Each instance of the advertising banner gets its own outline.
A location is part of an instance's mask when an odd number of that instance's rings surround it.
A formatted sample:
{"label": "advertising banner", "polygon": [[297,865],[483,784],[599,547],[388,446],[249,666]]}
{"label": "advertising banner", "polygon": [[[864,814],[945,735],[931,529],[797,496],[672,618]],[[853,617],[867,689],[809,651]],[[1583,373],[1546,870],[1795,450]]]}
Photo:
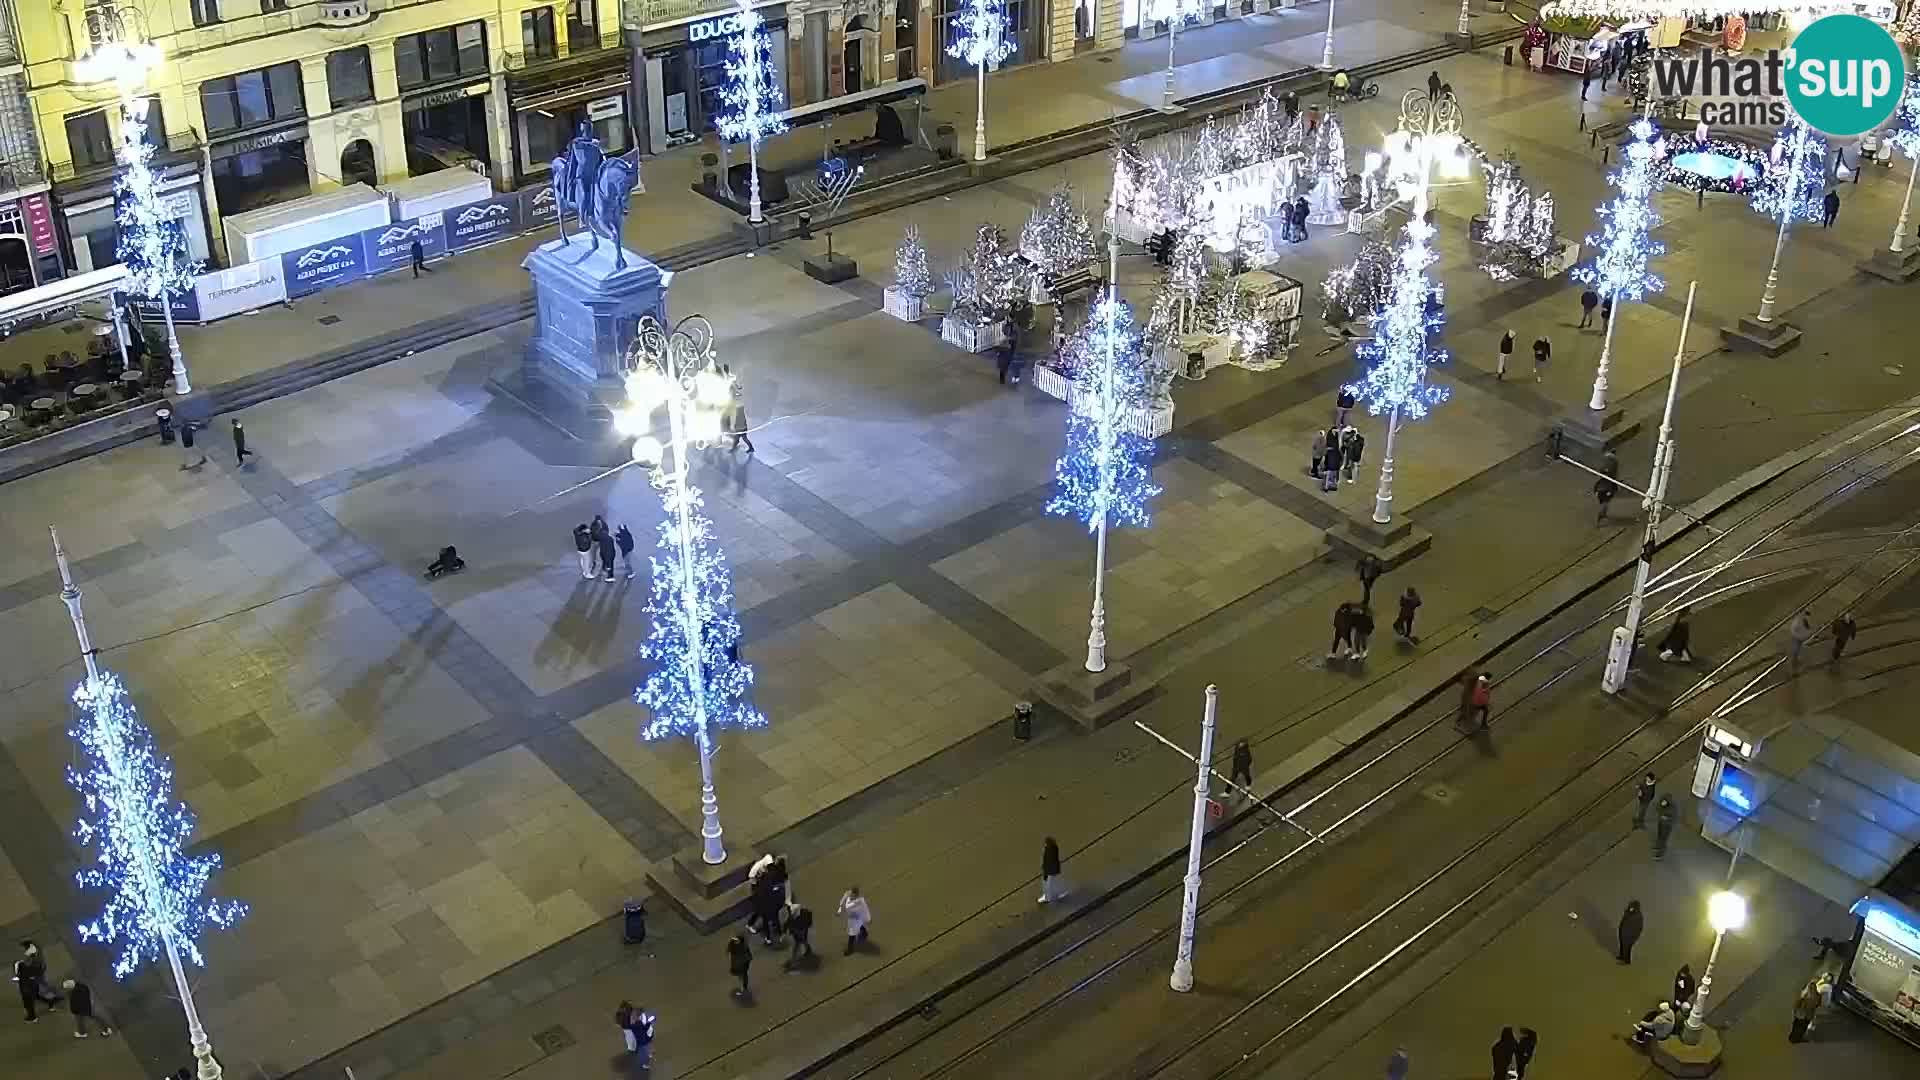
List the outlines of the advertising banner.
{"label": "advertising banner", "polygon": [[520,196],[515,194],[494,197],[444,211],[444,225],[449,251],[460,252],[511,237],[520,230],[519,217]]}
{"label": "advertising banner", "polygon": [[366,272],[371,275],[408,267],[411,261],[411,246],[416,240],[421,244],[424,257],[430,260],[446,253],[446,234],[441,213],[435,213],[396,222],[360,233],[359,238],[365,250]]}
{"label": "advertising banner", "polygon": [[287,298],[282,262],[278,256],[203,275],[196,278],[195,293],[200,321],[209,322],[235,314],[282,302]]}
{"label": "advertising banner", "polygon": [[558,206],[552,183],[546,183],[536,187],[526,188],[518,192],[521,202],[520,214],[522,230],[529,231],[553,224],[557,219]]}
{"label": "advertising banner", "polygon": [[280,256],[287,296],[297,297],[363,277],[367,274],[365,252],[359,233],[286,252]]}
{"label": "advertising banner", "polygon": [[35,255],[49,255],[57,251],[58,243],[48,196],[43,193],[26,197],[20,201],[20,206]]}
{"label": "advertising banner", "polygon": [[[202,321],[196,295],[191,289],[171,295],[172,317],[176,323],[197,323]],[[131,299],[131,305],[143,320],[156,323],[162,320],[163,316],[158,299],[135,295]]]}

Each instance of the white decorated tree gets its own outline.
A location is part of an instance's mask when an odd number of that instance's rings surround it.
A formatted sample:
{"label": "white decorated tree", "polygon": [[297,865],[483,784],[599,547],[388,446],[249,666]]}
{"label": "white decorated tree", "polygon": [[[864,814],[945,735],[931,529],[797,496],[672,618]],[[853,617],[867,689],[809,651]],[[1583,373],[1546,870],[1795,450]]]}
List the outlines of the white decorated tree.
{"label": "white decorated tree", "polygon": [[935,291],[925,243],[917,225],[909,224],[896,251],[896,268],[894,288],[907,296],[923,299]]}
{"label": "white decorated tree", "polygon": [[1309,161],[1309,172],[1313,178],[1312,187],[1308,195],[1309,209],[1308,222],[1318,225],[1342,224],[1346,219],[1341,201],[1349,174],[1343,131],[1337,113],[1329,111],[1314,130]]}
{"label": "white decorated tree", "polygon": [[754,8],[751,0],[740,0],[734,16],[738,29],[729,41],[729,51],[725,69],[726,79],[720,94],[722,107],[713,120],[721,137],[732,142],[746,142],[749,149],[749,221],[756,224],[763,221],[757,152],[763,139],[788,130],[779,115],[784,107],[784,92],[780,83],[779,68],[772,56],[772,39],[760,14]]}
{"label": "white decorated tree", "polygon": [[1367,241],[1352,262],[1329,273],[1320,287],[1324,321],[1329,324],[1338,324],[1368,317],[1383,308],[1391,297],[1396,261],[1392,245],[1386,238],[1377,237]]}
{"label": "white decorated tree", "polygon": [[1043,275],[1057,275],[1086,267],[1096,254],[1093,228],[1087,217],[1076,208],[1071,187],[1063,185],[1049,194],[1044,205],[1033,212],[1021,233],[1020,251]]}
{"label": "white decorated tree", "polygon": [[1485,242],[1490,245],[1509,239],[1518,216],[1516,201],[1524,195],[1524,186],[1519,179],[1517,165],[1511,152],[1507,152],[1494,166],[1485,170],[1486,190],[1486,221]]}

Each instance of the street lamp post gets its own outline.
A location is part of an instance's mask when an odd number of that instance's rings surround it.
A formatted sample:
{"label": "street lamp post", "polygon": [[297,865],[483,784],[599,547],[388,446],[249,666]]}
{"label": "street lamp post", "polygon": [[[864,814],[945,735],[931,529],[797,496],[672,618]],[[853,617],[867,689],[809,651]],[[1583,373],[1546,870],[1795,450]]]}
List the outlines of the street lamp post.
{"label": "street lamp post", "polygon": [[1803,135],[1793,139],[1793,149],[1789,162],[1788,180],[1784,182],[1788,192],[1783,195],[1780,210],[1780,221],[1771,263],[1765,282],[1756,321],[1765,324],[1771,323],[1776,303],[1781,258],[1795,212],[1791,190],[1805,164],[1805,155],[1811,141]]}
{"label": "street lamp post", "polygon": [[1186,874],[1184,880],[1182,917],[1176,958],[1170,978],[1170,986],[1174,991],[1187,992],[1193,988],[1193,945],[1201,880],[1201,863],[1209,789],[1218,695],[1217,686],[1209,684],[1206,688],[1200,751],[1197,758],[1197,771]]}
{"label": "street lamp post", "polygon": [[987,160],[985,108],[985,75],[989,69],[995,69],[1016,51],[1017,46],[1007,38],[1008,23],[1004,0],[967,0],[967,5],[953,17],[957,35],[946,51],[948,55],[974,66],[977,74],[974,158],[976,165]]}
{"label": "street lamp post", "polygon": [[1160,111],[1164,113],[1170,113],[1178,111],[1175,105],[1175,48],[1179,30],[1185,18],[1186,0],[1166,0],[1170,4],[1168,42],[1168,59]]}
{"label": "street lamp post", "polygon": [[1328,11],[1327,28],[1324,36],[1322,57],[1318,66],[1324,70],[1333,70],[1335,66],[1333,58],[1334,30],[1334,21],[1336,0],[1328,0]]}
{"label": "street lamp post", "polygon": [[1470,0],[1461,0],[1458,16],[1457,33],[1463,37],[1470,35],[1470,13],[1469,6]]}
{"label": "street lamp post", "polygon": [[1909,158],[1909,176],[1899,214],[1890,242],[1889,251],[1894,254],[1901,254],[1904,250],[1904,236],[1908,228],[1910,205],[1915,183],[1915,172],[1920,170],[1920,158]]}
{"label": "street lamp post", "polygon": [[1738,929],[1746,923],[1747,907],[1745,899],[1736,893],[1722,891],[1710,898],[1708,909],[1709,920],[1715,931],[1715,937],[1706,966],[1696,988],[1692,1004],[1681,1032],[1681,1041],[1688,1045],[1696,1045],[1700,1040],[1709,998],[1715,963],[1724,937],[1728,931]]}

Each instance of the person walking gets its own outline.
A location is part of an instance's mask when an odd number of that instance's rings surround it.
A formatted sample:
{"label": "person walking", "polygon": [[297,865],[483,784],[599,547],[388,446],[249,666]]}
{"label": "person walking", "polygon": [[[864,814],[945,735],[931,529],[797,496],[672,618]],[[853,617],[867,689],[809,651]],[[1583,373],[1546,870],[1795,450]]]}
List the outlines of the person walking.
{"label": "person walking", "polygon": [[1609,503],[1617,494],[1618,486],[1615,481],[1603,476],[1595,481],[1593,489],[1597,504],[1596,525],[1603,523],[1607,520]]}
{"label": "person walking", "polygon": [[111,1036],[112,1030],[103,1017],[97,1015],[90,985],[70,977],[62,983],[75,1027],[75,1038],[83,1039],[88,1037],[89,1023],[97,1026],[102,1036]]}
{"label": "person walking", "polygon": [[636,574],[632,556],[635,546],[635,540],[629,528],[624,523],[616,530],[615,538],[625,572],[625,578],[631,580]]}
{"label": "person walking", "polygon": [[1427,80],[1428,93],[1431,100],[1437,102],[1441,96],[1443,83],[1436,69],[1431,71]]}
{"label": "person walking", "polygon": [[[183,420],[179,427],[181,446],[190,456],[195,451],[195,437],[194,432],[197,425],[192,421]],[[179,468],[184,471],[197,469],[205,465],[208,459],[204,451],[200,451],[197,461],[190,463],[183,463]]]}
{"label": "person walking", "polygon": [[1490,724],[1491,685],[1488,676],[1483,673],[1477,675],[1474,681],[1468,688],[1468,714],[1469,726],[1477,719],[1479,729],[1486,730]]}
{"label": "person walking", "polygon": [[613,1015],[617,1026],[621,1029],[626,1050],[635,1056],[635,1065],[644,1070],[651,1068],[652,1046],[657,1016],[643,1007],[638,1007],[623,999]]}
{"label": "person walking", "polygon": [[1042,904],[1051,903],[1054,899],[1065,898],[1067,891],[1062,876],[1062,859],[1055,838],[1048,836],[1044,838],[1041,871],[1043,889],[1037,901]]}
{"label": "person walking", "polygon": [[1676,972],[1673,984],[1672,1002],[1677,1011],[1690,1006],[1697,985],[1689,965],[1683,963]]}
{"label": "person walking", "polygon": [[1410,1066],[1410,1060],[1407,1050],[1402,1046],[1395,1049],[1388,1061],[1385,1072],[1386,1080],[1406,1080]]}
{"label": "person walking", "polygon": [[752,950],[743,934],[734,934],[727,944],[730,974],[739,980],[739,987],[734,993],[735,998],[746,999],[751,994],[749,976],[752,959]]}
{"label": "person walking", "polygon": [[1303,195],[1296,198],[1294,204],[1294,216],[1296,224],[1296,242],[1305,242],[1308,238],[1307,224],[1308,226],[1309,209],[1307,199]]}
{"label": "person walking", "polygon": [[236,459],[236,467],[244,467],[246,459],[254,453],[248,449],[245,430],[240,420],[236,418],[231,421],[231,433]]}
{"label": "person walking", "polygon": [[1247,740],[1243,738],[1237,740],[1232,750],[1229,782],[1237,786],[1234,795],[1235,799],[1249,796],[1252,783],[1253,756]]}
{"label": "person walking", "polygon": [[1509,328],[1504,334],[1499,344],[1496,376],[1497,380],[1503,380],[1515,345],[1515,338],[1513,333]]}
{"label": "person walking", "polygon": [[1524,1080],[1528,1069],[1537,1049],[1538,1037],[1536,1030],[1527,1027],[1521,1027],[1517,1044],[1514,1063],[1515,1073],[1517,1080]]}
{"label": "person walking", "polygon": [[1533,368],[1536,383],[1541,382],[1544,370],[1551,357],[1551,342],[1547,336],[1543,335],[1533,342],[1534,363]]}
{"label": "person walking", "polygon": [[1354,606],[1351,621],[1355,659],[1365,660],[1368,655],[1368,642],[1375,627],[1375,623],[1368,606],[1362,604]]}
{"label": "person walking", "polygon": [[593,548],[589,565],[589,577],[598,576],[601,569],[600,546],[602,541],[609,533],[607,524],[603,516],[595,515],[589,525],[589,537]]}
{"label": "person walking", "polygon": [[1326,492],[1336,491],[1339,486],[1343,459],[1343,455],[1337,434],[1328,440],[1322,464],[1322,490]]}
{"label": "person walking", "polygon": [[999,384],[1007,385],[1017,346],[1017,330],[1010,316],[1002,323],[1003,340],[996,352],[996,358]]}
{"label": "person walking", "polygon": [[1631,826],[1635,830],[1644,829],[1647,813],[1653,802],[1657,793],[1655,775],[1649,770],[1643,777],[1636,790],[1636,808]]}
{"label": "person walking", "polygon": [[1354,605],[1350,602],[1343,602],[1336,607],[1333,616],[1333,636],[1327,656],[1329,662],[1346,657],[1352,648],[1351,640],[1353,625]]}
{"label": "person walking", "polygon": [[1323,429],[1315,430],[1311,448],[1311,455],[1309,465],[1309,476],[1314,479],[1321,479],[1323,462],[1328,442],[1328,432]]}
{"label": "person walking", "polygon": [[1411,643],[1417,644],[1418,640],[1413,633],[1414,620],[1418,609],[1422,605],[1422,600],[1414,587],[1408,586],[1404,593],[1398,598],[1398,614],[1392,628],[1398,637]]}
{"label": "person walking", "polygon": [[1813,628],[1807,612],[1803,610],[1796,614],[1789,627],[1789,656],[1791,669],[1797,673],[1805,646],[1813,633]]}
{"label": "person walking", "polygon": [[1493,1080],[1509,1080],[1512,1075],[1518,1050],[1518,1041],[1511,1025],[1502,1028],[1499,1038],[1491,1047],[1491,1053],[1493,1069]]}
{"label": "person walking", "polygon": [[1652,855],[1656,861],[1663,860],[1666,854],[1670,838],[1676,823],[1677,811],[1671,795],[1662,794],[1656,805]]}
{"label": "person walking", "polygon": [[1623,965],[1631,965],[1632,951],[1644,930],[1644,919],[1640,903],[1636,898],[1629,901],[1618,924],[1618,943],[1617,962]]}
{"label": "person walking", "polygon": [[731,440],[729,452],[735,452],[744,444],[749,455],[754,454],[756,449],[749,433],[750,429],[746,410],[743,400],[736,399],[729,408],[726,414],[727,433]]}
{"label": "person walking", "polygon": [[417,279],[423,273],[432,273],[431,269],[427,265],[422,241],[416,236],[411,242],[409,248],[410,261],[413,279]]}
{"label": "person walking", "polygon": [[1345,461],[1345,478],[1348,483],[1355,482],[1365,446],[1365,438],[1358,428],[1350,426],[1346,430],[1346,435],[1343,447],[1343,454]]}
{"label": "person walking", "polygon": [[784,965],[790,971],[804,959],[812,959],[815,955],[809,940],[813,919],[812,911],[790,896],[787,903],[786,927],[793,940],[791,953]]}
{"label": "person walking", "polygon": [[1587,99],[1587,93],[1593,77],[1593,67],[1589,65],[1582,70],[1580,101],[1585,102]]}
{"label": "person walking", "polygon": [[1336,431],[1348,427],[1348,418],[1357,401],[1356,397],[1350,388],[1344,386],[1337,392],[1333,427]]}
{"label": "person walking", "polygon": [[1823,997],[1818,987],[1817,981],[1810,981],[1795,998],[1793,1009],[1793,1021],[1790,1028],[1789,1041],[1793,1043],[1801,1043],[1807,1041],[1811,1026],[1823,1002]]}
{"label": "person walking", "polygon": [[1851,612],[1843,611],[1830,625],[1829,630],[1832,637],[1831,661],[1838,664],[1847,646],[1857,633],[1857,626]]}
{"label": "person walking", "polygon": [[1840,209],[1841,200],[1837,190],[1830,190],[1825,195],[1822,201],[1823,207],[1823,228],[1831,228],[1835,222]]}
{"label": "person walking", "polygon": [[1590,327],[1592,323],[1595,309],[1599,303],[1599,294],[1594,290],[1590,288],[1582,293],[1580,299],[1582,315],[1577,328],[1584,329]]}
{"label": "person walking", "polygon": [[21,940],[22,955],[16,962],[14,971],[17,988],[25,1010],[27,1023],[37,1022],[36,1004],[44,1003],[50,1007],[58,1004],[62,998],[45,985],[46,965],[36,943],[29,939]]}
{"label": "person walking", "polygon": [[603,580],[609,584],[615,581],[614,565],[617,544],[613,534],[602,522],[598,538],[598,556],[604,575]]}
{"label": "person walking", "polygon": [[1690,651],[1690,606],[1683,606],[1676,614],[1673,622],[1657,646],[1659,658],[1666,662],[1690,663],[1692,659]]}
{"label": "person walking", "polygon": [[573,531],[573,536],[582,578],[590,581],[594,576],[592,563],[595,544],[589,526],[585,523],[578,523]]}
{"label": "person walking", "polygon": [[1357,561],[1356,572],[1363,589],[1362,606],[1370,605],[1371,591],[1384,570],[1384,566],[1379,559],[1371,554],[1365,554]]}
{"label": "person walking", "polygon": [[852,885],[843,895],[836,908],[836,913],[845,919],[847,932],[847,942],[843,955],[852,955],[858,945],[863,944],[868,940],[868,928],[871,918],[870,906],[857,885]]}

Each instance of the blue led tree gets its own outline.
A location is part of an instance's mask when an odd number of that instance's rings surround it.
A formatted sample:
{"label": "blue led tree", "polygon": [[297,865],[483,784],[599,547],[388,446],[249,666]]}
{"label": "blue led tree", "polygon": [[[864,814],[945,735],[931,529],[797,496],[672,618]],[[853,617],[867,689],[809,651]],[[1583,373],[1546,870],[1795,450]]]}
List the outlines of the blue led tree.
{"label": "blue led tree", "polygon": [[953,16],[954,40],[946,47],[948,55],[974,66],[977,74],[977,95],[974,158],[977,163],[986,160],[986,145],[984,102],[985,75],[988,70],[996,69],[1017,50],[1017,46],[1006,38],[1008,23],[1005,0],[967,0],[966,5]]}
{"label": "blue led tree", "polygon": [[53,530],[55,558],[63,583],[62,595],[75,628],[88,677],[72,694],[77,714],[68,732],[78,748],[78,759],[68,767],[67,780],[82,798],[74,837],[92,856],[74,875],[78,886],[107,894],[98,916],[78,926],[81,940],[117,948],[112,973],[123,980],[147,963],[165,958],[181,1000],[200,1080],[217,1080],[222,1074],[194,1004],[183,961],[204,967],[199,940],[208,929],[230,927],[248,912],[241,902],[207,898],[207,886],[221,862],[218,855],[189,856],[185,850],[196,826],[193,811],[174,797],[172,764],[157,748],[118,676],[99,670],[64,550]]}
{"label": "blue led tree", "polygon": [[1791,225],[1795,220],[1809,221],[1819,220],[1823,213],[1822,201],[1826,185],[1826,142],[1796,116],[1776,137],[1762,182],[1752,198],[1752,206],[1757,212],[1779,221],[1776,245],[1756,319],[1761,324],[1771,324],[1776,300],[1780,261]]}
{"label": "blue led tree", "polygon": [[761,16],[751,5],[751,0],[740,0],[735,18],[739,28],[730,40],[725,84],[720,94],[724,108],[714,120],[721,137],[733,142],[745,141],[749,149],[749,221],[756,224],[763,220],[757,159],[759,143],[765,138],[788,130],[779,115],[784,105],[783,93],[775,78],[777,70],[771,54],[772,43]]}
{"label": "blue led tree", "polygon": [[1430,244],[1435,231],[1418,211],[1425,204],[1422,199],[1405,229],[1406,241],[1397,254],[1389,304],[1369,317],[1375,335],[1356,350],[1361,359],[1371,364],[1362,380],[1346,387],[1373,414],[1389,417],[1373,520],[1383,525],[1391,522],[1392,486],[1397,436],[1401,422],[1423,419],[1432,407],[1448,400],[1449,389],[1426,382],[1427,367],[1447,362],[1447,353],[1431,343],[1445,319],[1437,304],[1429,304],[1433,291],[1425,271],[1437,258]]}
{"label": "blue led tree", "polygon": [[1087,364],[1073,390],[1065,451],[1056,464],[1057,490],[1045,509],[1050,513],[1080,519],[1096,537],[1096,567],[1087,670],[1097,673],[1105,668],[1104,571],[1108,525],[1144,527],[1149,523],[1148,502],[1162,490],[1151,479],[1152,440],[1132,430],[1137,418],[1144,415],[1152,395],[1144,346],[1127,307],[1110,292],[1092,311],[1083,352]]}
{"label": "blue led tree", "polygon": [[[1902,256],[1906,249],[1905,236],[1909,221],[1909,213],[1916,172],[1920,172],[1920,74],[1907,79],[1901,101],[1883,140],[1890,154],[1896,151],[1909,159],[1909,177],[1899,214],[1888,249],[1894,256]],[[1892,260],[1897,264],[1904,263],[1904,258]],[[1915,10],[1920,10],[1920,5],[1915,5]]]}
{"label": "blue led tree", "polygon": [[172,316],[172,296],[191,290],[201,267],[189,257],[181,227],[164,212],[157,177],[151,167],[152,147],[145,118],[149,98],[129,97],[123,102],[120,158],[122,169],[116,181],[117,225],[116,253],[127,269],[134,292],[156,303],[164,318],[177,395],[192,392]]}
{"label": "blue led tree", "polygon": [[1662,221],[1650,203],[1663,171],[1664,150],[1657,128],[1645,118],[1635,121],[1630,130],[1633,137],[1624,154],[1623,165],[1608,178],[1619,194],[1597,212],[1602,221],[1601,232],[1586,236],[1585,243],[1597,251],[1594,263],[1574,270],[1573,279],[1590,286],[1611,305],[1589,408],[1596,412],[1607,409],[1611,350],[1614,329],[1623,315],[1621,304],[1638,300],[1665,287],[1661,277],[1650,270],[1650,260],[1665,253],[1664,244],[1651,238],[1651,233]]}

